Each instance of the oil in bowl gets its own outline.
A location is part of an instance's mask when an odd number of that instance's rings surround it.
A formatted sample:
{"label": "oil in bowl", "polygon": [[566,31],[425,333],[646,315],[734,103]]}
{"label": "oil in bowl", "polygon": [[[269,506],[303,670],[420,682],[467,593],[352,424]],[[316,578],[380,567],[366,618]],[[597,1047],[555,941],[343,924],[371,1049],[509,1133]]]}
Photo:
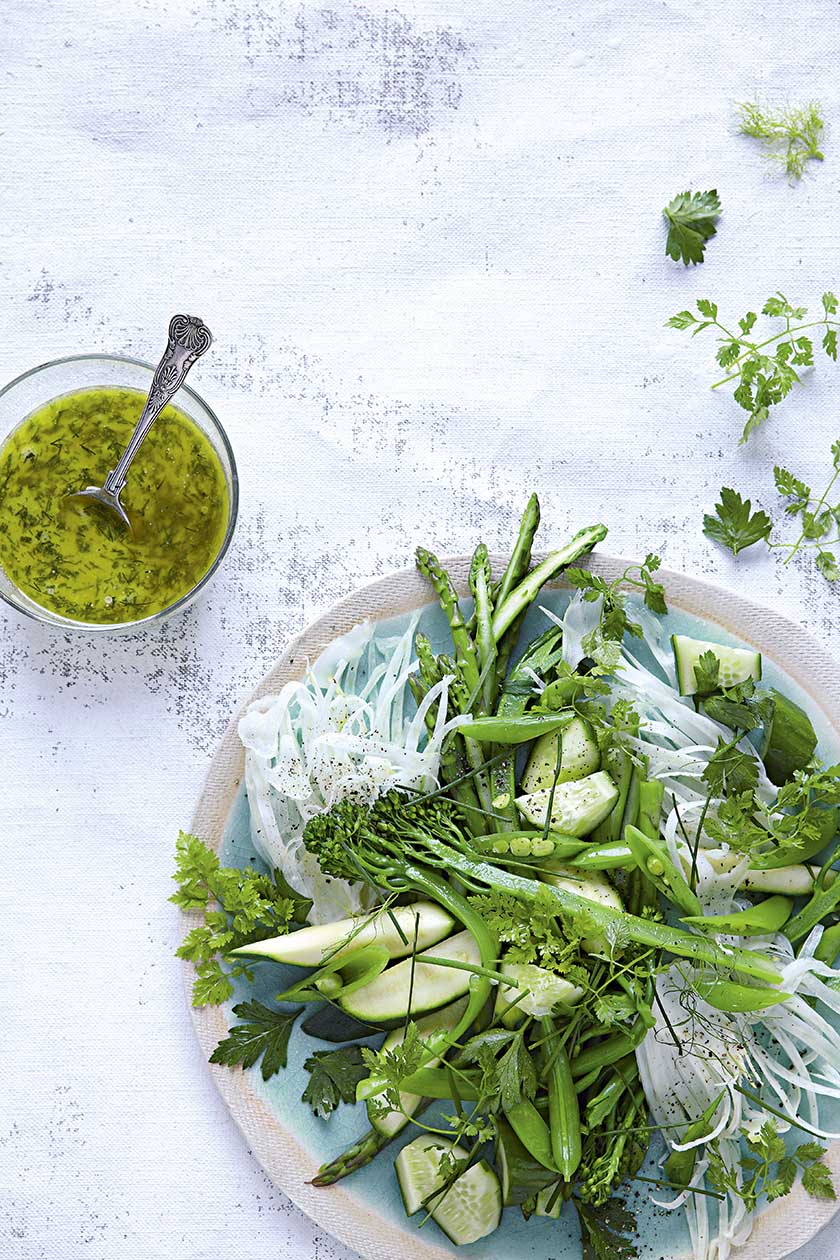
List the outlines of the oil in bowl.
{"label": "oil in bowl", "polygon": [[145,404],[143,391],[114,385],[79,389],[56,398],[31,412],[0,446],[0,564],[8,579],[41,608],[73,622],[104,626],[139,621],[165,611],[194,589],[215,563],[228,535],[231,509],[226,472],[211,441],[184,411],[170,403],[151,429],[132,464],[121,499],[133,526],[129,532],[91,504],[67,496],[87,485],[101,485],[121,455]]}

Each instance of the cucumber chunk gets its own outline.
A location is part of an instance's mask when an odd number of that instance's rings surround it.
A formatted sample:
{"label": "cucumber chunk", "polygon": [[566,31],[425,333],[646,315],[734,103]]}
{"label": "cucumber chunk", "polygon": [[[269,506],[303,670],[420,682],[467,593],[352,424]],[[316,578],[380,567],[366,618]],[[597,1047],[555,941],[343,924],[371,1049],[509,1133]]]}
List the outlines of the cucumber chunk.
{"label": "cucumber chunk", "polygon": [[[618,798],[619,792],[609,775],[604,771],[599,771],[582,779],[558,784],[554,789],[550,822],[551,829],[576,837],[589,833],[610,813]],[[552,788],[547,788],[517,797],[516,804],[521,815],[536,826],[544,827]]]}
{"label": "cucumber chunk", "polygon": [[482,1159],[459,1176],[448,1190],[439,1199],[432,1202],[430,1215],[454,1245],[469,1245],[493,1232],[501,1222],[502,1198],[498,1177],[486,1160]]}
{"label": "cucumber chunk", "polygon": [[526,1015],[538,1018],[550,1014],[559,1003],[568,1006],[574,1006],[581,1000],[584,991],[563,978],[534,964],[522,964],[503,961],[500,968],[501,973],[516,981],[529,991],[525,997],[518,996],[523,990],[498,984],[495,1012],[506,1027],[516,1027]]}
{"label": "cucumber chunk", "polygon": [[556,1181],[540,1190],[537,1194],[535,1216],[540,1217],[559,1218],[565,1201],[560,1184]]}
{"label": "cucumber chunk", "polygon": [[817,737],[810,719],[803,709],[775,688],[769,688],[775,703],[773,713],[766,727],[760,752],[769,780],[778,787],[792,779],[795,772],[804,769],[810,762],[817,744]]}
{"label": "cucumber chunk", "polygon": [[506,1120],[497,1115],[496,1122],[498,1134],[495,1151],[495,1157],[499,1175],[502,1198],[504,1206],[519,1205],[532,1198],[539,1191],[556,1181],[556,1174],[542,1165],[531,1156]]}
{"label": "cucumber chunk", "polygon": [[674,653],[679,690],[681,695],[693,695],[697,691],[695,667],[703,653],[710,652],[718,659],[720,666],[718,684],[721,688],[729,688],[750,679],[760,680],[762,675],[761,653],[750,649],[734,648],[682,635],[674,635],[671,640]]}
{"label": "cucumber chunk", "polygon": [[[524,772],[521,784],[522,792],[526,794],[550,787],[553,782],[561,783],[583,778],[600,769],[601,763],[600,751],[590,724],[580,717],[576,717],[561,731],[541,736],[535,743]],[[558,744],[560,748],[560,769],[556,772],[557,764]]]}
{"label": "cucumber chunk", "polygon": [[[399,1096],[401,1109],[382,1110],[377,1104],[380,1099],[368,1099],[367,1110],[372,1128],[389,1137],[394,1136],[406,1126],[423,1101],[421,1096],[402,1091]],[[462,998],[448,1007],[417,1020],[416,1024],[421,1037],[440,1031],[448,1031],[455,1027],[466,1006],[466,999]],[[381,1047],[382,1051],[392,1051],[403,1043],[406,1028],[402,1026],[388,1033]],[[436,1057],[423,1064],[427,1068],[438,1067],[440,1059]]]}
{"label": "cucumber chunk", "polygon": [[[540,872],[539,877],[545,882],[612,909],[623,910],[623,901],[604,874],[597,871],[587,871],[584,878],[580,870],[557,863],[549,863]],[[600,934],[594,934],[581,940],[583,950],[589,954],[609,958],[613,952],[606,937]]]}
{"label": "cucumber chunk", "polygon": [[[403,958],[412,952],[416,928],[418,949],[426,948],[441,940],[453,929],[455,919],[437,903],[420,901],[411,905],[392,908],[391,913],[385,911],[343,919],[329,924],[308,926],[283,936],[259,941],[231,951],[232,955],[259,958],[284,964],[306,967],[317,967],[369,944],[385,945],[391,958]],[[395,918],[403,935],[397,930]]]}
{"label": "cucumber chunk", "polygon": [[406,1213],[410,1216],[419,1211],[424,1202],[445,1179],[440,1170],[441,1155],[448,1154],[457,1159],[468,1159],[466,1149],[440,1137],[425,1133],[405,1146],[396,1157],[394,1165]]}
{"label": "cucumber chunk", "polygon": [[[355,1018],[373,1023],[387,1024],[439,1008],[448,1004],[467,993],[471,975],[469,971],[423,962],[423,953],[419,953],[414,961],[409,958],[388,967],[369,983],[338,999],[340,1006]],[[478,945],[470,932],[464,931],[423,952],[473,966],[480,966],[481,960]]]}

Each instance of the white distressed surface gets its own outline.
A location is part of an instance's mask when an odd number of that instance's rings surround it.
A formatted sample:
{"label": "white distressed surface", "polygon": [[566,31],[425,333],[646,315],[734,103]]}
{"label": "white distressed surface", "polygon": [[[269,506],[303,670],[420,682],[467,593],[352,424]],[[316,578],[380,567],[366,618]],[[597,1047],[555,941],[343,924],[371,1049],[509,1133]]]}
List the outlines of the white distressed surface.
{"label": "white distressed surface", "polygon": [[[156,358],[172,311],[196,311],[213,329],[217,342],[192,379],[229,428],[244,488],[240,529],[225,568],[203,603],[156,634],[110,642],[60,637],[0,611],[0,820],[4,842],[0,1158],[0,1255],[29,1260],[247,1260],[265,1254],[323,1259],[347,1255],[292,1208],[249,1158],[202,1066],[172,959],[179,918],[167,901],[174,834],[190,815],[210,753],[236,701],[252,688],[293,632],[363,580],[407,563],[416,542],[462,552],[478,538],[504,548],[529,490],[541,492],[547,543],[594,518],[609,522],[614,553],[660,551],[668,564],[730,583],[804,621],[840,655],[837,594],[815,576],[757,553],[732,562],[701,536],[700,518],[724,480],[773,507],[772,464],[782,461],[820,482],[837,429],[838,369],[825,361],[745,452],[736,445],[741,415],[727,396],[709,394],[711,346],[661,328],[666,316],[705,295],[735,318],[778,287],[808,306],[838,283],[838,129],[826,139],[827,162],[794,190],[765,169],[753,144],[734,135],[731,102],[760,90],[796,100],[817,96],[836,119],[839,10],[823,0],[727,4],[714,0],[590,0],[579,7],[539,0],[333,3],[227,0],[6,0],[0,35],[0,265],[3,293],[0,375],[5,379],[51,356],[96,349]],[[660,206],[685,186],[719,188],[726,210],[703,267],[688,272],[665,258]],[[800,1252],[801,1260],[840,1256],[840,1225]]]}

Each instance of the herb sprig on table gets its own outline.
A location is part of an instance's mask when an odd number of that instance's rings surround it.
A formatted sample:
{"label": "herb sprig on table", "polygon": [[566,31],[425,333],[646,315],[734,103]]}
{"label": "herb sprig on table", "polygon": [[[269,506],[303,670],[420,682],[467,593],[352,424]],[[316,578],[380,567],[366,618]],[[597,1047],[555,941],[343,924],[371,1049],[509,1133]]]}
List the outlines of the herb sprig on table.
{"label": "herb sprig on table", "polygon": [[832,446],[832,474],[824,490],[817,498],[809,486],[786,469],[777,465],[773,471],[777,491],[784,501],[784,512],[787,517],[798,518],[800,532],[794,538],[771,541],[772,521],[763,510],[752,511],[752,504],[730,488],[723,487],[714,514],[704,515],[703,532],[710,538],[726,547],[736,555],[763,539],[769,548],[784,553],[784,565],[788,564],[800,553],[813,552],[816,569],[830,582],[837,581],[840,576],[840,498],[832,502],[832,492],[840,476],[840,438]]}
{"label": "herb sprig on table", "polygon": [[801,178],[809,160],[821,161],[825,159],[820,146],[825,123],[821,105],[813,101],[801,106],[776,107],[756,101],[739,103],[737,107],[740,117],[739,130],[742,134],[763,141],[766,158],[783,166],[791,184]]}
{"label": "herb sprig on table", "polygon": [[826,291],[821,298],[823,310],[820,318],[807,321],[808,308],[793,306],[781,292],[767,299],[761,314],[784,321],[784,327],[759,340],[754,340],[750,335],[758,320],[757,314],[750,310],[739,320],[737,331],[719,321],[717,304],[707,299],[697,300],[697,313],[687,309],[677,313],[666,322],[666,326],[684,331],[690,330],[693,337],[711,327],[718,331],[716,360],[726,374],[710,387],[716,389],[734,382],[733,398],[748,415],[740,442],[745,442],[753,431],[768,418],[771,409],[784,399],[801,379],[798,369],[814,366],[814,342],[809,333],[815,329],[822,329],[822,348],[828,358],[837,359],[838,299],[832,291]]}
{"label": "herb sprig on table", "polygon": [[715,189],[697,193],[686,191],[677,195],[662,211],[669,226],[666,244],[666,254],[676,261],[681,261],[687,266],[703,262],[707,242],[716,234],[716,223],[721,211],[721,204]]}

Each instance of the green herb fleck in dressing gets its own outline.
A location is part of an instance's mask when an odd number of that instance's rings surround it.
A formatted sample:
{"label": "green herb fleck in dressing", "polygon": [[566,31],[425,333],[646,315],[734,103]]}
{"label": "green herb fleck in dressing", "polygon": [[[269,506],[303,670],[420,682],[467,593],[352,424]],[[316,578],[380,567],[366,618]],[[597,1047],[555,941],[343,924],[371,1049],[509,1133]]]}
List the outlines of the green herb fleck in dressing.
{"label": "green herb fleck in dressing", "polygon": [[121,500],[133,525],[130,533],[104,517],[102,510],[65,497],[88,485],[101,485],[121,455],[143,407],[145,396],[137,390],[115,387],[85,389],[53,400],[27,417],[0,449],[0,564],[10,580],[42,607],[77,621],[106,624],[140,620],[167,607],[191,590],[210,568],[222,545],[230,515],[225,471],[208,439],[182,411],[171,405],[161,413],[132,464]]}

